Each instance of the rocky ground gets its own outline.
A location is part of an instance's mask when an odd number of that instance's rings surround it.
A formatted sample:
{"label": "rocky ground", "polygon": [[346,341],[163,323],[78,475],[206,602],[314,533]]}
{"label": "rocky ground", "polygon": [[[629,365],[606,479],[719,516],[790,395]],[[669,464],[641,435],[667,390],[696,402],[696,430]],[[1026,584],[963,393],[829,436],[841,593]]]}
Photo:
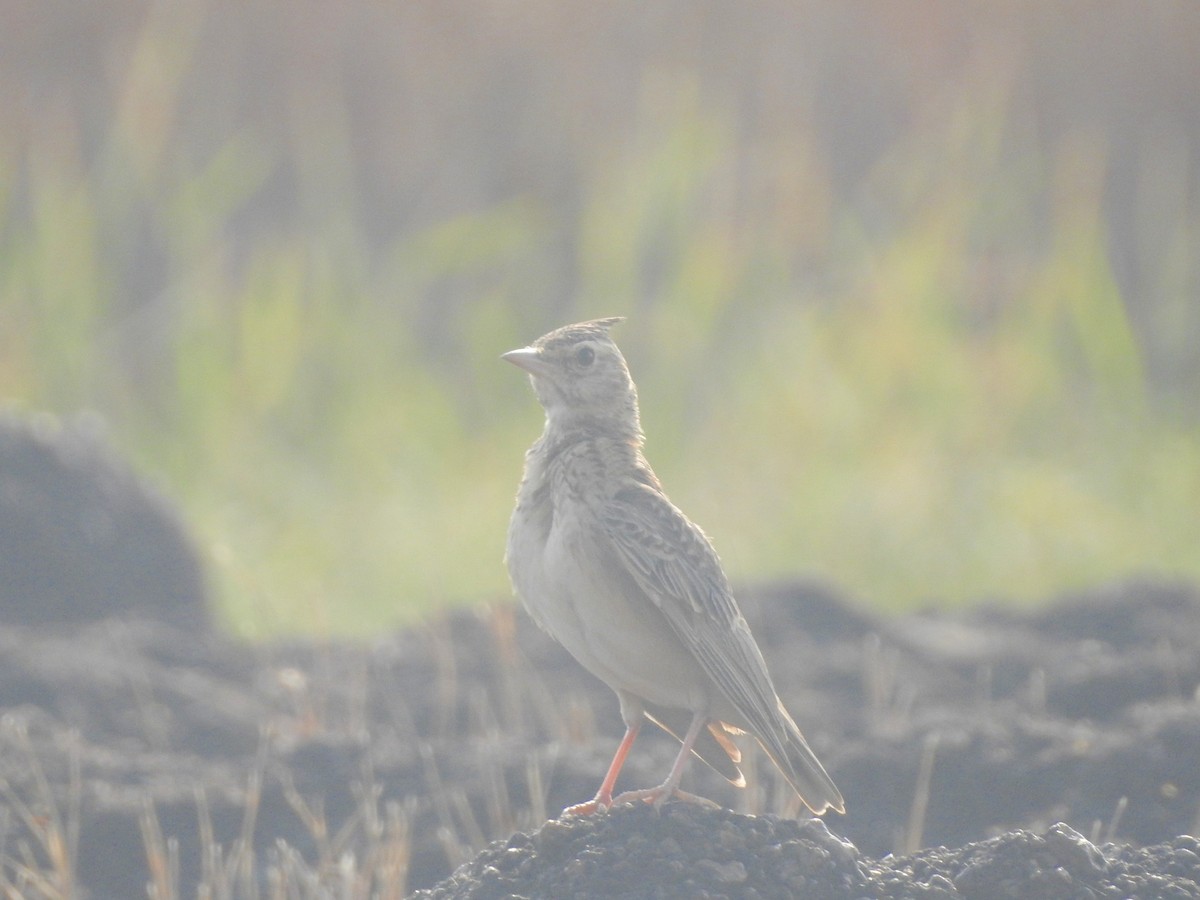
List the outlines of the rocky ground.
{"label": "rocky ground", "polygon": [[772,816],[746,817],[726,810],[712,811],[676,803],[656,815],[652,809],[624,807],[598,819],[550,821],[531,834],[520,833],[494,845],[433,889],[415,895],[426,900],[488,900],[512,897],[695,898],[1005,898],[1195,898],[1200,884],[1200,840],[1180,836],[1167,845],[1139,848],[1109,843],[1097,846],[1061,822],[1039,835],[1021,830],[953,849],[941,847],[908,856],[871,859],[818,820],[799,821]]}

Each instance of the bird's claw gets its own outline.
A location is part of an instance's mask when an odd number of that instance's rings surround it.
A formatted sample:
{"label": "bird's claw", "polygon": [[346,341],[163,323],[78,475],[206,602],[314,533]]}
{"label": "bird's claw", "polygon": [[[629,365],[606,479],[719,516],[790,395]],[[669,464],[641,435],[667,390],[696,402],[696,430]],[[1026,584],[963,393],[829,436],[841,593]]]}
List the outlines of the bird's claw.
{"label": "bird's claw", "polygon": [[568,807],[563,810],[563,816],[587,816],[606,811],[613,805],[613,801],[611,797],[604,797],[598,796],[589,801]]}
{"label": "bird's claw", "polygon": [[651,804],[656,810],[660,810],[669,799],[674,799],[712,809],[720,809],[720,805],[706,798],[677,789],[669,789],[664,785],[653,788],[629,791],[623,793],[614,798],[612,802],[613,806],[629,803],[644,802]]}
{"label": "bird's claw", "polygon": [[722,808],[718,803],[703,797],[677,789],[674,793],[674,798],[684,802],[691,803],[712,810],[718,810]]}

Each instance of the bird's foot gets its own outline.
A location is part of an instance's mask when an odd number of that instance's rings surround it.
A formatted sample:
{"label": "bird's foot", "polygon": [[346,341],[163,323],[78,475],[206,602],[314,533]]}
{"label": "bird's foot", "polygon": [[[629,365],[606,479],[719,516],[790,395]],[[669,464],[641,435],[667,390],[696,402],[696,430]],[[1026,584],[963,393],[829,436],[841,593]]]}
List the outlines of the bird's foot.
{"label": "bird's foot", "polygon": [[563,816],[586,816],[595,814],[599,812],[607,811],[613,804],[613,799],[610,794],[606,796],[599,794],[596,797],[589,801],[568,807],[563,810]]}
{"label": "bird's foot", "polygon": [[664,784],[653,788],[629,791],[622,793],[612,800],[613,806],[629,803],[644,802],[651,804],[656,810],[661,810],[662,806],[670,799],[675,799],[713,809],[720,809],[719,804],[707,799]]}
{"label": "bird's foot", "polygon": [[720,804],[706,798],[677,789],[674,793],[674,798],[679,800],[697,805],[712,810],[718,810],[722,808]]}

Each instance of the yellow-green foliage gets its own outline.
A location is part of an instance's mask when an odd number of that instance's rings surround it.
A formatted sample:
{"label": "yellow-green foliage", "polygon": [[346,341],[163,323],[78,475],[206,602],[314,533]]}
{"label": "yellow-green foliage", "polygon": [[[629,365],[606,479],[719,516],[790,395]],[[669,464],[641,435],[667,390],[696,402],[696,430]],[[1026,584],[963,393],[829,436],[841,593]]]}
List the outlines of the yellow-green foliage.
{"label": "yellow-green foliage", "polygon": [[[1200,577],[1200,445],[1191,397],[1148,386],[1142,352],[1108,262],[1100,199],[1104,159],[1086,145],[1066,143],[1049,165],[1000,153],[998,134],[1010,100],[986,78],[954,86],[943,111],[918,124],[876,165],[859,204],[834,199],[827,167],[803,130],[747,149],[736,141],[730,111],[700,102],[696,91],[651,90],[633,139],[582,164],[578,220],[564,221],[532,200],[515,199],[406,232],[380,254],[369,253],[355,220],[336,116],[322,123],[335,164],[298,157],[252,133],[240,133],[198,161],[163,147],[177,84],[148,62],[128,75],[126,102],[95,165],[81,162],[66,112],[0,163],[26,180],[25,213],[6,192],[0,260],[0,396],[29,409],[97,408],[111,421],[116,441],[180,501],[209,559],[227,619],[242,633],[363,631],[449,603],[508,595],[500,555],[523,452],[542,424],[523,377],[497,356],[570,319],[626,313],[631,320],[618,331],[641,391],[649,454],[675,501],[709,531],[735,579],[819,573],[883,607],[995,595],[1031,597],[1140,570]],[[302,171],[306,214],[285,231],[238,230],[237,221],[285,160]],[[134,258],[135,222],[148,222],[160,238],[168,288],[150,305],[131,309],[117,273]],[[1178,265],[1163,272],[1159,314],[1191,323],[1188,290],[1200,226],[1181,211],[1167,224]],[[574,296],[546,298],[561,266],[578,272]],[[157,43],[151,28],[140,53],[174,59],[187,48]]]}

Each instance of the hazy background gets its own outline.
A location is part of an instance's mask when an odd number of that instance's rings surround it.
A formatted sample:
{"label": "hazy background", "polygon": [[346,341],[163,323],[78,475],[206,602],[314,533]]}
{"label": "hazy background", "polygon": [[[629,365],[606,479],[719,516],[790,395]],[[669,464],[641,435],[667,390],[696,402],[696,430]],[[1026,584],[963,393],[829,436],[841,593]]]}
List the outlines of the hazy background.
{"label": "hazy background", "polygon": [[64,2],[1,0],[0,31],[0,401],[28,410],[98,410],[116,443],[181,503],[209,560],[227,619],[243,633],[364,631],[450,603],[507,596],[503,537],[524,451],[542,425],[524,377],[496,357],[567,321],[624,313],[618,337],[641,389],[649,455],[675,500],[709,531],[735,579],[817,574],[884,608],[1002,596],[1029,599],[1135,571],[1200,576],[1200,4],[1053,2],[940,3],[522,2]]}

